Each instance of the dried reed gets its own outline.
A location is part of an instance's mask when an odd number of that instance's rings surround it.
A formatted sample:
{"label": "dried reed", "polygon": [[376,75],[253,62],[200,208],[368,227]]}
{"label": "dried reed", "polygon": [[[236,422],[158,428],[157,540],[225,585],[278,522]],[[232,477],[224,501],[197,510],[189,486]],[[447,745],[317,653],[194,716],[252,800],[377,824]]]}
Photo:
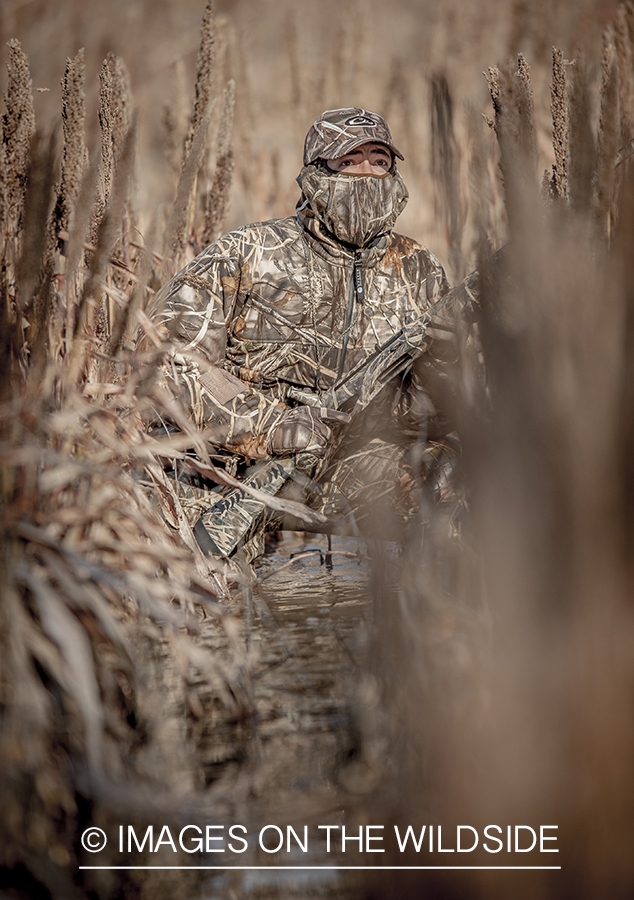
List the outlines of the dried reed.
{"label": "dried reed", "polygon": [[596,141],[592,124],[588,79],[584,56],[578,51],[572,82],[570,97],[570,131],[569,150],[570,154],[568,183],[571,203],[574,209],[583,212],[590,209],[593,196],[593,178],[597,170]]}
{"label": "dried reed", "polygon": [[184,262],[183,251],[191,233],[190,224],[190,210],[195,207],[194,199],[198,175],[204,155],[209,127],[209,121],[206,117],[198,125],[180,173],[176,197],[166,230],[164,244],[164,252],[172,256],[172,272],[177,271]]}
{"label": "dried reed", "polygon": [[60,231],[69,232],[72,227],[71,216],[78,198],[82,182],[89,160],[84,138],[85,112],[85,72],[84,51],[82,48],[73,60],[67,59],[65,73],[62,82],[62,109],[63,147],[61,171],[61,181],[54,216],[54,227],[57,235]]}
{"label": "dried reed", "polygon": [[614,164],[618,150],[621,145],[619,100],[619,81],[618,60],[614,43],[613,28],[609,26],[604,33],[604,47],[601,65],[602,74],[599,129],[598,138],[598,157],[596,199],[596,213],[599,224],[610,240],[615,222],[615,192],[616,180]]}
{"label": "dried reed", "polygon": [[176,60],[171,67],[171,81],[173,88],[173,97],[170,102],[164,102],[163,106],[162,127],[162,145],[166,156],[174,172],[179,173],[182,161],[182,150],[187,124],[185,120],[185,75],[182,60]]}
{"label": "dried reed", "polygon": [[[28,60],[21,48],[19,41],[13,39],[8,43],[9,57],[7,65],[8,73],[8,87],[5,96],[6,111],[2,118],[2,138],[4,146],[4,165],[6,218],[9,243],[14,242],[21,224],[28,166],[30,144],[35,128],[32,89]],[[15,246],[10,246],[10,252],[15,253]]]}
{"label": "dried reed", "polygon": [[551,110],[553,126],[553,143],[555,158],[551,181],[551,195],[567,201],[568,195],[569,123],[567,94],[566,89],[566,62],[561,51],[553,47],[552,56],[552,67],[553,75],[551,89]]}
{"label": "dried reed", "polygon": [[208,0],[203,14],[200,43],[197,61],[197,69],[195,89],[195,100],[184,147],[184,160],[190,157],[193,145],[204,121],[209,119],[213,97],[213,90],[215,47],[214,19],[215,13],[213,0]]}
{"label": "dried reed", "polygon": [[526,148],[526,152],[529,157],[535,158],[536,154],[535,133],[533,117],[533,94],[530,73],[530,68],[521,52],[518,56],[518,89],[517,93],[518,99],[518,107],[520,126],[520,143]]}
{"label": "dried reed", "polygon": [[59,331],[59,325],[50,313],[50,299],[53,270],[52,254],[55,241],[50,229],[51,216],[55,186],[54,182],[56,146],[55,133],[46,141],[36,133],[32,142],[28,169],[20,255],[16,268],[16,282],[19,287],[19,302],[21,314],[29,321],[27,339],[33,367],[41,373],[44,369],[49,328]]}
{"label": "dried reed", "polygon": [[103,186],[103,199],[106,206],[112,189],[115,171],[122,153],[125,141],[130,125],[130,94],[129,77],[124,61],[110,51],[103,63],[100,75],[100,95],[99,118],[101,129],[101,174]]}
{"label": "dried reed", "polygon": [[[573,70],[568,178],[572,215],[563,228],[557,210],[543,210],[530,184],[535,163],[516,149],[531,146],[528,65],[520,56],[517,76],[488,70],[515,249],[500,270],[481,252],[483,350],[489,381],[484,388],[472,352],[465,347],[462,384],[469,386],[461,413],[465,463],[471,486],[471,520],[464,523],[458,561],[442,521],[418,522],[405,555],[399,602],[377,589],[377,664],[361,684],[372,785],[383,779],[379,822],[402,814],[489,821],[486,816],[548,815],[574,838],[573,863],[554,881],[515,882],[512,896],[576,896],[602,897],[609,872],[611,895],[627,897],[631,891],[631,714],[631,626],[619,581],[632,576],[633,442],[631,249],[632,198],[627,176],[618,220],[614,162],[627,121],[618,70],[629,52],[621,21],[621,36],[606,37],[597,164],[591,64]],[[53,283],[34,285],[26,266],[45,219],[51,147],[40,140],[29,161],[33,121],[28,66],[14,43],[0,157],[0,241],[10,240],[6,266],[0,267],[0,451],[3,470],[0,575],[2,863],[30,871],[33,887],[64,899],[78,894],[72,879],[81,827],[123,783],[133,805],[142,805],[125,775],[142,784],[150,774],[170,784],[170,761],[159,771],[151,758],[162,749],[161,715],[146,697],[141,655],[183,661],[170,702],[175,734],[197,704],[193,686],[201,672],[222,702],[248,708],[243,655],[237,642],[227,663],[193,646],[197,620],[188,610],[203,605],[231,630],[233,624],[214,603],[223,586],[201,557],[158,461],[176,451],[140,433],[136,416],[155,413],[183,421],[157,383],[157,362],[162,354],[143,309],[157,282],[150,253],[118,283],[111,265],[134,138],[119,142],[118,168],[110,127],[109,208],[83,264],[86,225],[96,182],[96,161],[81,181],[69,172],[68,239]],[[370,66],[357,53],[354,15],[341,24],[339,48],[328,30],[320,59],[322,106],[360,102],[376,109],[382,94],[419,140],[429,126],[415,121],[415,77],[429,74],[420,46],[459,46],[433,28],[435,7],[405,3],[408,27],[398,30],[398,53],[382,28]],[[258,218],[269,216],[281,193],[265,173],[255,189],[252,173],[291,118],[269,101],[279,95],[256,41],[255,53],[241,40],[231,49],[241,92],[236,117],[239,218],[256,203]],[[201,209],[192,201],[212,96],[212,6],[206,4],[194,107],[169,246],[181,265]],[[508,224],[498,204],[497,155],[492,135],[477,130],[477,112],[470,113],[470,192],[455,178],[454,195],[471,197],[469,215],[475,227],[471,255],[489,241],[496,249]],[[536,111],[548,116],[539,92],[545,58],[563,14],[516,3],[516,39],[536,47],[532,68]],[[586,217],[596,169],[596,215],[612,239],[612,257],[590,233]],[[167,757],[194,788],[196,776],[184,734]],[[502,888],[477,876],[450,888],[458,896],[499,896]],[[386,885],[375,874],[366,896],[409,896],[398,876]],[[300,147],[279,156],[279,182],[292,184]],[[78,56],[64,95],[81,118]],[[97,307],[108,290],[117,313],[97,335]],[[455,76],[467,80],[483,67],[476,47],[472,58],[457,60]],[[484,6],[493,32],[507,29],[508,15],[496,5]],[[139,322],[150,347],[132,353],[126,336]],[[163,518],[141,484],[153,477],[166,510]],[[105,882],[83,886],[94,895],[112,896],[119,888]],[[422,195],[433,195],[427,171],[412,168]],[[459,4],[450,4],[441,28],[457,27]],[[416,238],[435,233],[417,209]],[[401,82],[386,94],[383,86],[390,69]],[[456,115],[452,139],[459,146],[465,130]],[[24,317],[16,309],[16,296],[32,299]],[[286,16],[290,5],[268,5],[272,16]],[[40,336],[27,353],[23,329]],[[424,888],[446,896],[446,880]],[[600,820],[603,841],[587,828]],[[175,123],[173,148],[186,129]],[[126,885],[120,895],[140,893],[138,885]],[[451,558],[449,579],[441,555]]]}
{"label": "dried reed", "polygon": [[204,247],[222,234],[228,211],[234,165],[234,158],[231,140],[235,101],[235,82],[232,78],[226,85],[223,109],[218,134],[215,172],[211,187],[207,195],[203,230],[201,238]]}
{"label": "dried reed", "polygon": [[92,361],[87,375],[89,381],[100,381],[99,372],[95,357],[86,355],[93,341],[98,338],[102,351],[107,353],[112,322],[107,320],[102,295],[105,288],[104,271],[108,262],[129,194],[134,166],[134,158],[136,143],[136,121],[133,120],[122,149],[119,164],[115,171],[108,208],[101,219],[97,230],[95,251],[90,262],[88,277],[85,282],[77,308],[72,354],[68,372],[71,382],[75,383],[83,377],[87,358]]}
{"label": "dried reed", "polygon": [[[503,172],[510,240],[498,261],[481,251],[479,332],[487,382],[483,384],[477,354],[463,347],[461,383],[466,386],[459,416],[465,469],[468,473],[470,517],[462,521],[459,556],[453,557],[442,515],[427,510],[406,549],[398,587],[398,603],[379,603],[371,669],[373,695],[382,697],[371,717],[368,762],[378,787],[372,813],[378,822],[445,822],[453,832],[456,823],[510,822],[520,808],[524,820],[558,822],[564,871],[531,880],[510,876],[505,884],[464,871],[448,890],[446,877],[424,872],[397,884],[373,876],[366,898],[434,896],[602,897],[609,879],[611,896],[627,897],[634,883],[634,870],[627,837],[634,826],[632,771],[634,734],[629,713],[634,689],[631,587],[634,402],[632,388],[632,244],[634,223],[634,183],[629,169],[621,186],[614,182],[619,96],[615,49],[609,40],[603,67],[601,134],[604,214],[614,224],[611,247],[593,230],[591,200],[596,169],[596,127],[589,99],[593,90],[583,58],[578,56],[568,105],[563,78],[564,56],[557,54],[553,89],[555,166],[552,182],[562,200],[570,192],[571,205],[542,203],[528,169],[529,157],[520,122],[522,95],[507,71],[488,70]],[[481,228],[480,248],[486,248],[488,223],[481,184],[485,155],[478,139],[472,152],[471,215]],[[394,854],[394,865],[421,865],[421,855]],[[452,580],[435,558],[444,541]],[[601,819],[604,838],[596,840],[595,823]],[[472,854],[470,863],[491,863]]]}
{"label": "dried reed", "polygon": [[464,222],[464,217],[459,190],[459,172],[460,158],[454,132],[453,117],[453,105],[447,81],[444,75],[435,75],[432,80],[431,131],[432,142],[431,165],[432,177],[436,188],[435,201],[437,217],[444,219],[449,247],[449,262],[452,276],[455,281],[459,281],[466,275],[465,264],[461,245]]}
{"label": "dried reed", "polygon": [[619,71],[619,106],[621,133],[621,143],[625,144],[634,137],[634,61],[632,45],[632,36],[628,19],[632,17],[632,12],[627,10],[628,4],[621,3],[617,10],[614,25],[614,39]]}
{"label": "dried reed", "polygon": [[[2,141],[2,198],[11,198],[10,216],[3,216],[3,239],[12,241],[17,266],[2,265],[0,344],[3,356],[0,419],[0,460],[2,467],[0,658],[3,716],[0,728],[2,866],[26,873],[17,879],[59,898],[78,895],[70,872],[78,870],[77,839],[88,807],[94,817],[106,816],[104,800],[114,785],[124,786],[132,816],[149,803],[132,784],[160,774],[142,747],[141,728],[149,747],[160,740],[157,718],[166,712],[150,702],[143,685],[154,658],[165,657],[176,666],[171,683],[173,714],[183,720],[190,703],[200,712],[194,681],[237,712],[249,705],[244,652],[217,596],[227,597],[224,579],[203,557],[172,495],[175,527],[172,531],[143,486],[143,478],[161,477],[163,454],[176,452],[144,437],[139,424],[150,406],[154,416],[167,403],[172,417],[180,417],[157,387],[156,369],[162,350],[132,351],[124,331],[137,329],[152,273],[152,253],[145,254],[139,270],[126,275],[126,291],[114,283],[113,268],[122,265],[111,256],[122,225],[134,167],[136,121],[122,138],[128,106],[122,64],[110,56],[102,73],[103,189],[95,246],[84,245],[95,194],[98,166],[86,167],[83,127],[83,56],[68,62],[63,86],[64,149],[61,186],[55,188],[55,133],[46,141],[39,135],[24,148],[32,121],[27,61],[15,42],[11,48],[11,78]],[[194,645],[201,607],[225,628],[230,652],[226,662]],[[168,752],[193,791],[197,778],[191,753],[175,744]],[[51,209],[56,199],[65,256],[61,256],[50,236]],[[115,313],[100,332],[98,319],[104,294],[115,299]],[[55,271],[66,287],[56,292]],[[89,272],[82,271],[84,252],[88,253]],[[170,485],[162,487],[169,502]],[[112,381],[125,374],[125,384]]]}

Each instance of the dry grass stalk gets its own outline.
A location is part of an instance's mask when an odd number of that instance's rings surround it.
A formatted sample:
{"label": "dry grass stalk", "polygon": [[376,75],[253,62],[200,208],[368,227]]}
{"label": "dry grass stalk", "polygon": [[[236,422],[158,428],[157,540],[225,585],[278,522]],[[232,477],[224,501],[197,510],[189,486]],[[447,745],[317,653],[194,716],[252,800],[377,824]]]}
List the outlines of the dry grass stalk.
{"label": "dry grass stalk", "polygon": [[207,196],[203,231],[201,239],[204,247],[222,234],[229,206],[234,164],[233,150],[231,144],[231,137],[233,124],[235,101],[235,82],[232,78],[227,84],[225,92],[224,104],[219,127],[216,160],[216,166],[212,184]]}
{"label": "dry grass stalk", "polygon": [[164,252],[172,256],[172,272],[177,271],[184,262],[183,255],[184,248],[188,240],[189,211],[192,206],[196,187],[198,174],[203,158],[207,140],[208,128],[209,123],[208,119],[203,119],[199,124],[187,156],[183,164],[179,179],[176,197],[171,215],[166,228],[164,244]]}
{"label": "dry grass stalk", "polygon": [[85,71],[84,52],[82,48],[73,60],[67,59],[65,72],[62,82],[62,108],[63,148],[61,170],[61,180],[54,217],[54,227],[57,233],[62,230],[69,232],[73,225],[71,218],[80,190],[85,171],[90,162],[84,139],[85,111]]}
{"label": "dry grass stalk", "polygon": [[86,374],[89,381],[99,381],[99,374],[94,357],[88,356],[90,344],[98,337],[101,343],[101,352],[107,352],[112,322],[104,321],[102,296],[105,285],[104,273],[121,223],[132,180],[136,143],[136,118],[134,118],[125,140],[114,178],[108,209],[100,221],[97,231],[96,249],[90,262],[89,273],[83,288],[77,310],[72,352],[69,370],[70,383],[75,383],[83,377],[87,360],[91,360],[91,368]]}
{"label": "dry grass stalk", "polygon": [[391,128],[402,135],[401,148],[405,154],[409,168],[415,173],[418,178],[424,177],[422,173],[425,169],[424,158],[418,147],[420,139],[417,137],[414,118],[411,113],[414,104],[411,74],[401,59],[394,61],[382,100],[380,109],[387,121],[392,122]]}
{"label": "dry grass stalk", "polygon": [[497,209],[497,201],[495,196],[492,171],[497,169],[497,160],[492,160],[495,142],[490,134],[483,135],[482,117],[473,106],[469,105],[466,110],[467,130],[469,152],[468,161],[468,209],[472,227],[472,242],[470,258],[477,259],[481,254],[481,245],[483,241],[495,249],[499,248],[504,243],[506,236],[500,225],[500,216]]}
{"label": "dry grass stalk", "polygon": [[328,105],[334,108],[341,106],[352,106],[357,104],[356,93],[361,57],[366,37],[366,18],[361,0],[354,0],[350,3],[338,6],[337,11],[337,28],[333,51],[332,79],[328,91]]}
{"label": "dry grass stalk", "polygon": [[[201,604],[221,622],[227,620],[205,581],[195,575],[190,556],[161,523],[136,480],[125,473],[143,453],[130,404],[91,403],[77,394],[70,394],[67,407],[51,417],[40,416],[41,428],[19,430],[20,449],[0,444],[6,488],[10,487],[2,518],[2,649],[0,666],[4,713],[0,743],[3,777],[2,832],[6,839],[2,855],[19,861],[61,847],[55,869],[40,878],[62,877],[74,856],[71,836],[78,827],[74,792],[79,786],[68,779],[75,760],[84,768],[84,796],[98,796],[109,778],[139,778],[151,773],[134,764],[140,749],[131,722],[146,723],[150,739],[153,717],[140,689],[138,660],[130,635],[143,635],[149,650],[167,640],[173,643],[185,682],[205,680],[227,704],[242,704],[233,670],[209,653],[203,654],[183,635],[197,631],[197,619],[185,611]],[[60,453],[56,447],[70,442],[75,454]],[[73,896],[69,888],[53,891],[55,896]],[[6,411],[0,422],[0,430],[7,436]],[[47,392],[40,405],[45,410],[52,398]],[[184,767],[186,756],[173,761]]]}
{"label": "dry grass stalk", "polygon": [[8,178],[6,162],[6,151],[4,141],[0,139],[0,259],[5,259],[5,244],[8,228],[8,200],[7,193],[8,183],[7,185]]}
{"label": "dry grass stalk", "polygon": [[130,126],[131,107],[129,77],[126,67],[122,59],[110,51],[103,63],[100,75],[100,96],[99,117],[101,128],[101,173],[103,185],[103,199],[106,206],[111,192],[115,171],[123,151],[126,136]]}
{"label": "dry grass stalk", "polygon": [[[566,869],[527,886],[522,879],[502,885],[466,875],[456,897],[560,897],[562,892],[602,899],[609,876],[613,896],[628,897],[634,880],[634,863],[627,838],[634,825],[632,761],[634,734],[630,713],[634,689],[632,591],[634,393],[632,389],[634,185],[627,185],[611,255],[588,227],[587,207],[562,214],[559,203],[543,208],[535,190],[526,190],[522,157],[504,142],[515,133],[505,78],[501,78],[498,130],[504,152],[504,183],[516,193],[507,199],[523,216],[509,215],[512,233],[505,254],[497,267],[483,259],[479,321],[487,384],[462,372],[473,392],[464,396],[459,428],[470,482],[470,510],[456,577],[462,588],[442,583],[431,559],[443,524],[438,514],[431,517],[428,542],[416,532],[404,556],[397,602],[377,608],[380,655],[372,656],[373,695],[382,697],[371,737],[385,768],[373,777],[383,780],[372,814],[391,812],[396,822],[409,822],[421,808],[444,823],[507,821],[519,807],[533,820],[558,822],[562,850],[570,861]],[[595,143],[588,122],[582,82],[570,116],[577,162],[569,170],[571,191],[584,170],[590,183],[572,196],[589,196]],[[375,887],[372,897],[446,896],[446,881],[426,872],[404,892],[390,884]],[[420,864],[420,857],[395,854],[394,864]],[[595,825],[600,815],[605,838],[597,843]],[[473,181],[481,177],[483,162],[478,152]],[[596,764],[610,755],[611,768]],[[464,354],[466,369],[474,357]],[[397,794],[402,807],[393,812]]]}
{"label": "dry grass stalk", "polygon": [[634,596],[634,562],[631,549],[634,545],[634,264],[631,250],[634,239],[634,180],[631,164],[624,180],[621,214],[617,226],[614,244],[615,253],[622,267],[621,281],[625,304],[622,326],[623,344],[623,369],[621,401],[622,409],[620,428],[617,469],[623,490],[620,499],[623,534],[620,550],[621,561],[626,571],[626,586],[629,598]]}
{"label": "dry grass stalk", "polygon": [[632,37],[626,4],[621,3],[617,10],[614,25],[614,39],[619,71],[619,104],[621,135],[621,143],[625,144],[634,137],[634,60],[632,44]]}
{"label": "dry grass stalk", "polygon": [[[133,334],[137,327],[137,310],[143,311],[148,304],[148,299],[151,294],[147,287],[152,279],[153,269],[152,251],[144,249],[140,259],[140,264],[135,273],[135,280],[133,290],[128,302],[119,307],[113,323],[109,340],[109,353],[114,359],[120,350],[121,344],[128,330]],[[154,244],[156,239],[156,226],[152,225],[147,240],[147,247],[151,248]]]}
{"label": "dry grass stalk", "polygon": [[[5,157],[4,161],[7,223],[9,240],[14,240],[21,225],[28,167],[30,143],[35,130],[32,89],[28,60],[18,40],[12,39],[8,44],[9,59],[7,63],[8,77],[8,86],[5,95],[5,103],[6,111],[2,118],[2,135]],[[16,246],[12,246],[13,262],[17,255]]]}
{"label": "dry grass stalk", "polygon": [[[3,356],[0,417],[0,461],[3,477],[0,554],[0,680],[3,711],[0,738],[2,865],[24,864],[53,897],[77,896],[70,872],[76,871],[80,819],[75,798],[80,791],[98,816],[100,797],[112,792],[107,782],[146,778],[152,771],[138,747],[141,728],[152,745],[165,704],[150,705],[140,683],[148,655],[164,655],[174,664],[181,722],[188,713],[188,701],[200,711],[195,685],[207,684],[213,695],[238,712],[249,705],[244,678],[245,658],[233,627],[215,598],[227,595],[222,575],[211,569],[188,532],[170,530],[139,480],[145,465],[150,470],[173,449],[157,447],[140,432],[141,417],[158,414],[183,419],[157,388],[158,350],[132,355],[122,340],[126,328],[144,320],[141,309],[151,272],[151,256],[135,275],[138,292],[132,299],[113,284],[108,268],[116,233],[120,230],[133,169],[135,122],[121,145],[114,119],[109,117],[111,161],[107,212],[101,219],[76,317],[75,288],[82,280],[83,248],[97,176],[96,165],[81,178],[81,152],[68,162],[63,193],[71,234],[67,240],[65,310],[53,289],[47,229],[53,200],[54,140],[34,142],[23,181],[29,188],[17,223],[22,251],[11,287],[23,301],[20,313],[9,303],[9,286],[4,281],[0,311],[0,351]],[[230,651],[228,662],[198,649],[190,638],[199,629],[194,610],[203,607],[226,628]],[[96,318],[106,289],[123,309],[113,320],[109,344],[95,345]],[[100,383],[93,350],[112,354],[108,371],[126,372],[126,384]],[[66,99],[76,114],[82,109],[78,60],[67,71]],[[174,746],[172,762],[187,776],[192,793],[198,782],[186,749]],[[67,337],[75,331],[75,345],[60,343],[64,314]],[[65,135],[68,146],[83,147],[78,131]],[[145,663],[134,648],[134,636],[145,640]],[[129,784],[125,787],[133,806],[144,803]]]}
{"label": "dry grass stalk", "polygon": [[598,157],[596,195],[596,214],[599,225],[610,241],[614,226],[616,213],[615,202],[616,177],[614,164],[621,144],[619,102],[619,78],[618,61],[614,43],[613,30],[610,26],[604,33],[604,47],[602,59],[602,74],[598,144]]}
{"label": "dry grass stalk", "polygon": [[533,94],[529,67],[524,56],[521,52],[518,56],[518,95],[520,130],[520,139],[529,156],[535,158],[536,153],[535,134],[533,116]]}
{"label": "dry grass stalk", "polygon": [[518,233],[530,223],[527,218],[526,197],[532,197],[535,188],[534,167],[534,158],[530,144],[526,139],[529,131],[522,106],[524,87],[520,87],[520,82],[510,64],[499,69],[489,69],[488,80],[494,112],[494,127],[500,151],[500,168],[504,184],[505,206],[510,228]]}
{"label": "dry grass stalk", "polygon": [[50,291],[53,273],[53,251],[55,240],[49,228],[55,193],[55,173],[56,137],[54,132],[46,142],[36,131],[32,142],[24,207],[24,220],[21,238],[21,251],[16,270],[16,280],[19,287],[19,309],[29,322],[27,337],[34,366],[42,371],[44,366],[47,332],[50,327],[59,332],[59,325],[49,313]]}
{"label": "dry grass stalk", "polygon": [[488,116],[484,115],[485,120],[489,126],[494,130],[496,129],[497,119],[501,112],[500,71],[498,67],[489,67],[487,72],[483,73],[487,81],[488,86],[494,113],[494,118],[492,121]]}
{"label": "dry grass stalk", "polygon": [[569,118],[566,84],[566,63],[561,50],[553,48],[552,57],[551,110],[553,128],[553,145],[555,156],[555,164],[552,171],[551,186],[551,192],[554,197],[558,197],[565,201],[568,197],[569,122]]}
{"label": "dry grass stalk", "polygon": [[590,96],[585,60],[579,50],[573,75],[570,96],[570,139],[569,184],[570,200],[573,208],[580,212],[588,211],[591,207],[593,192],[593,178],[597,168],[596,144],[592,120]]}
{"label": "dry grass stalk", "polygon": [[65,247],[65,266],[64,283],[65,315],[64,338],[60,351],[66,358],[70,355],[76,324],[76,311],[78,300],[81,295],[83,284],[82,264],[85,258],[85,244],[88,238],[95,204],[98,199],[98,185],[99,177],[98,164],[95,160],[84,173],[74,210],[72,229]]}
{"label": "dry grass stalk", "polygon": [[435,197],[436,213],[439,218],[444,219],[449,247],[449,261],[454,281],[460,281],[466,274],[461,242],[464,223],[464,217],[459,188],[459,172],[460,158],[454,132],[453,115],[453,105],[448,83],[444,75],[435,75],[432,79],[431,133],[431,168],[433,181],[436,188]]}
{"label": "dry grass stalk", "polygon": [[184,162],[190,155],[193,144],[203,122],[209,119],[213,97],[213,89],[215,50],[214,18],[215,12],[213,0],[208,0],[204,12],[201,27],[201,36],[197,62],[197,70],[195,90],[195,100],[190,122],[184,145]]}
{"label": "dry grass stalk", "polygon": [[162,145],[166,156],[174,172],[178,173],[182,164],[183,146],[187,125],[185,109],[185,74],[183,61],[179,58],[170,66],[170,82],[173,87],[173,93],[170,101],[163,104],[162,127]]}
{"label": "dry grass stalk", "polygon": [[301,116],[302,110],[303,98],[302,79],[304,70],[300,63],[300,54],[296,12],[293,10],[288,18],[287,25],[287,35],[286,33],[289,60],[290,74],[291,103],[298,117]]}

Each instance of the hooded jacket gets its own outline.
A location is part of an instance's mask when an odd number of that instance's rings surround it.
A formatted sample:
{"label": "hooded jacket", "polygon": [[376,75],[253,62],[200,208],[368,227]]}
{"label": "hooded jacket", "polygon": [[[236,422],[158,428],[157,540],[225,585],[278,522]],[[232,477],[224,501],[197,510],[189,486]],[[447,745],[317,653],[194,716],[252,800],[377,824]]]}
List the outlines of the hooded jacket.
{"label": "hooded jacket", "polygon": [[[361,249],[337,238],[332,229],[337,203],[325,215],[323,202],[311,202],[316,191],[307,189],[298,203],[297,215],[241,227],[214,241],[177,275],[158,295],[154,320],[170,345],[171,359],[165,369],[171,388],[185,402],[197,426],[211,427],[214,443],[251,458],[267,456],[266,435],[284,409],[297,402],[289,398],[295,388],[319,393],[400,330],[403,324],[424,313],[449,287],[442,267],[434,255],[412,239],[390,230],[405,201],[390,211],[384,230]],[[314,165],[300,173],[300,187],[306,174],[314,176]]]}

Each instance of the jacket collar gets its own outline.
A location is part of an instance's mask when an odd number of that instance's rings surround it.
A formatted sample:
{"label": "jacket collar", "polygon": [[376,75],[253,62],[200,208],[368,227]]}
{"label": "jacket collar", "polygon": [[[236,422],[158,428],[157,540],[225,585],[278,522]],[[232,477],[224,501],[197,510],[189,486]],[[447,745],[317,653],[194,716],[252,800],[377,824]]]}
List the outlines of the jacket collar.
{"label": "jacket collar", "polygon": [[355,257],[355,253],[360,252],[362,261],[364,267],[373,267],[379,264],[389,246],[392,244],[392,232],[377,236],[369,246],[360,249],[345,245],[334,236],[314,214],[308,206],[304,206],[304,199],[302,195],[296,206],[296,216],[313,251],[324,259],[327,263],[344,267],[351,267]]}

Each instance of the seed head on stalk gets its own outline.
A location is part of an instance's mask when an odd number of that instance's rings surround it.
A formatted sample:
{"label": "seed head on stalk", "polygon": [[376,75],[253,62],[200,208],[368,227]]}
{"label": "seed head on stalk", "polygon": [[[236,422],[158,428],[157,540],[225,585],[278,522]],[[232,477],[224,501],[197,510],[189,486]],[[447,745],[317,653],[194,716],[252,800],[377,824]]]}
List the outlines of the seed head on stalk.
{"label": "seed head on stalk", "polygon": [[[30,143],[35,131],[35,123],[32,88],[28,59],[16,38],[8,42],[8,86],[4,96],[6,111],[2,118],[2,139],[4,146],[4,172],[7,236],[15,241],[21,224],[29,160]],[[14,261],[17,254],[14,246],[11,251],[11,259]]]}

